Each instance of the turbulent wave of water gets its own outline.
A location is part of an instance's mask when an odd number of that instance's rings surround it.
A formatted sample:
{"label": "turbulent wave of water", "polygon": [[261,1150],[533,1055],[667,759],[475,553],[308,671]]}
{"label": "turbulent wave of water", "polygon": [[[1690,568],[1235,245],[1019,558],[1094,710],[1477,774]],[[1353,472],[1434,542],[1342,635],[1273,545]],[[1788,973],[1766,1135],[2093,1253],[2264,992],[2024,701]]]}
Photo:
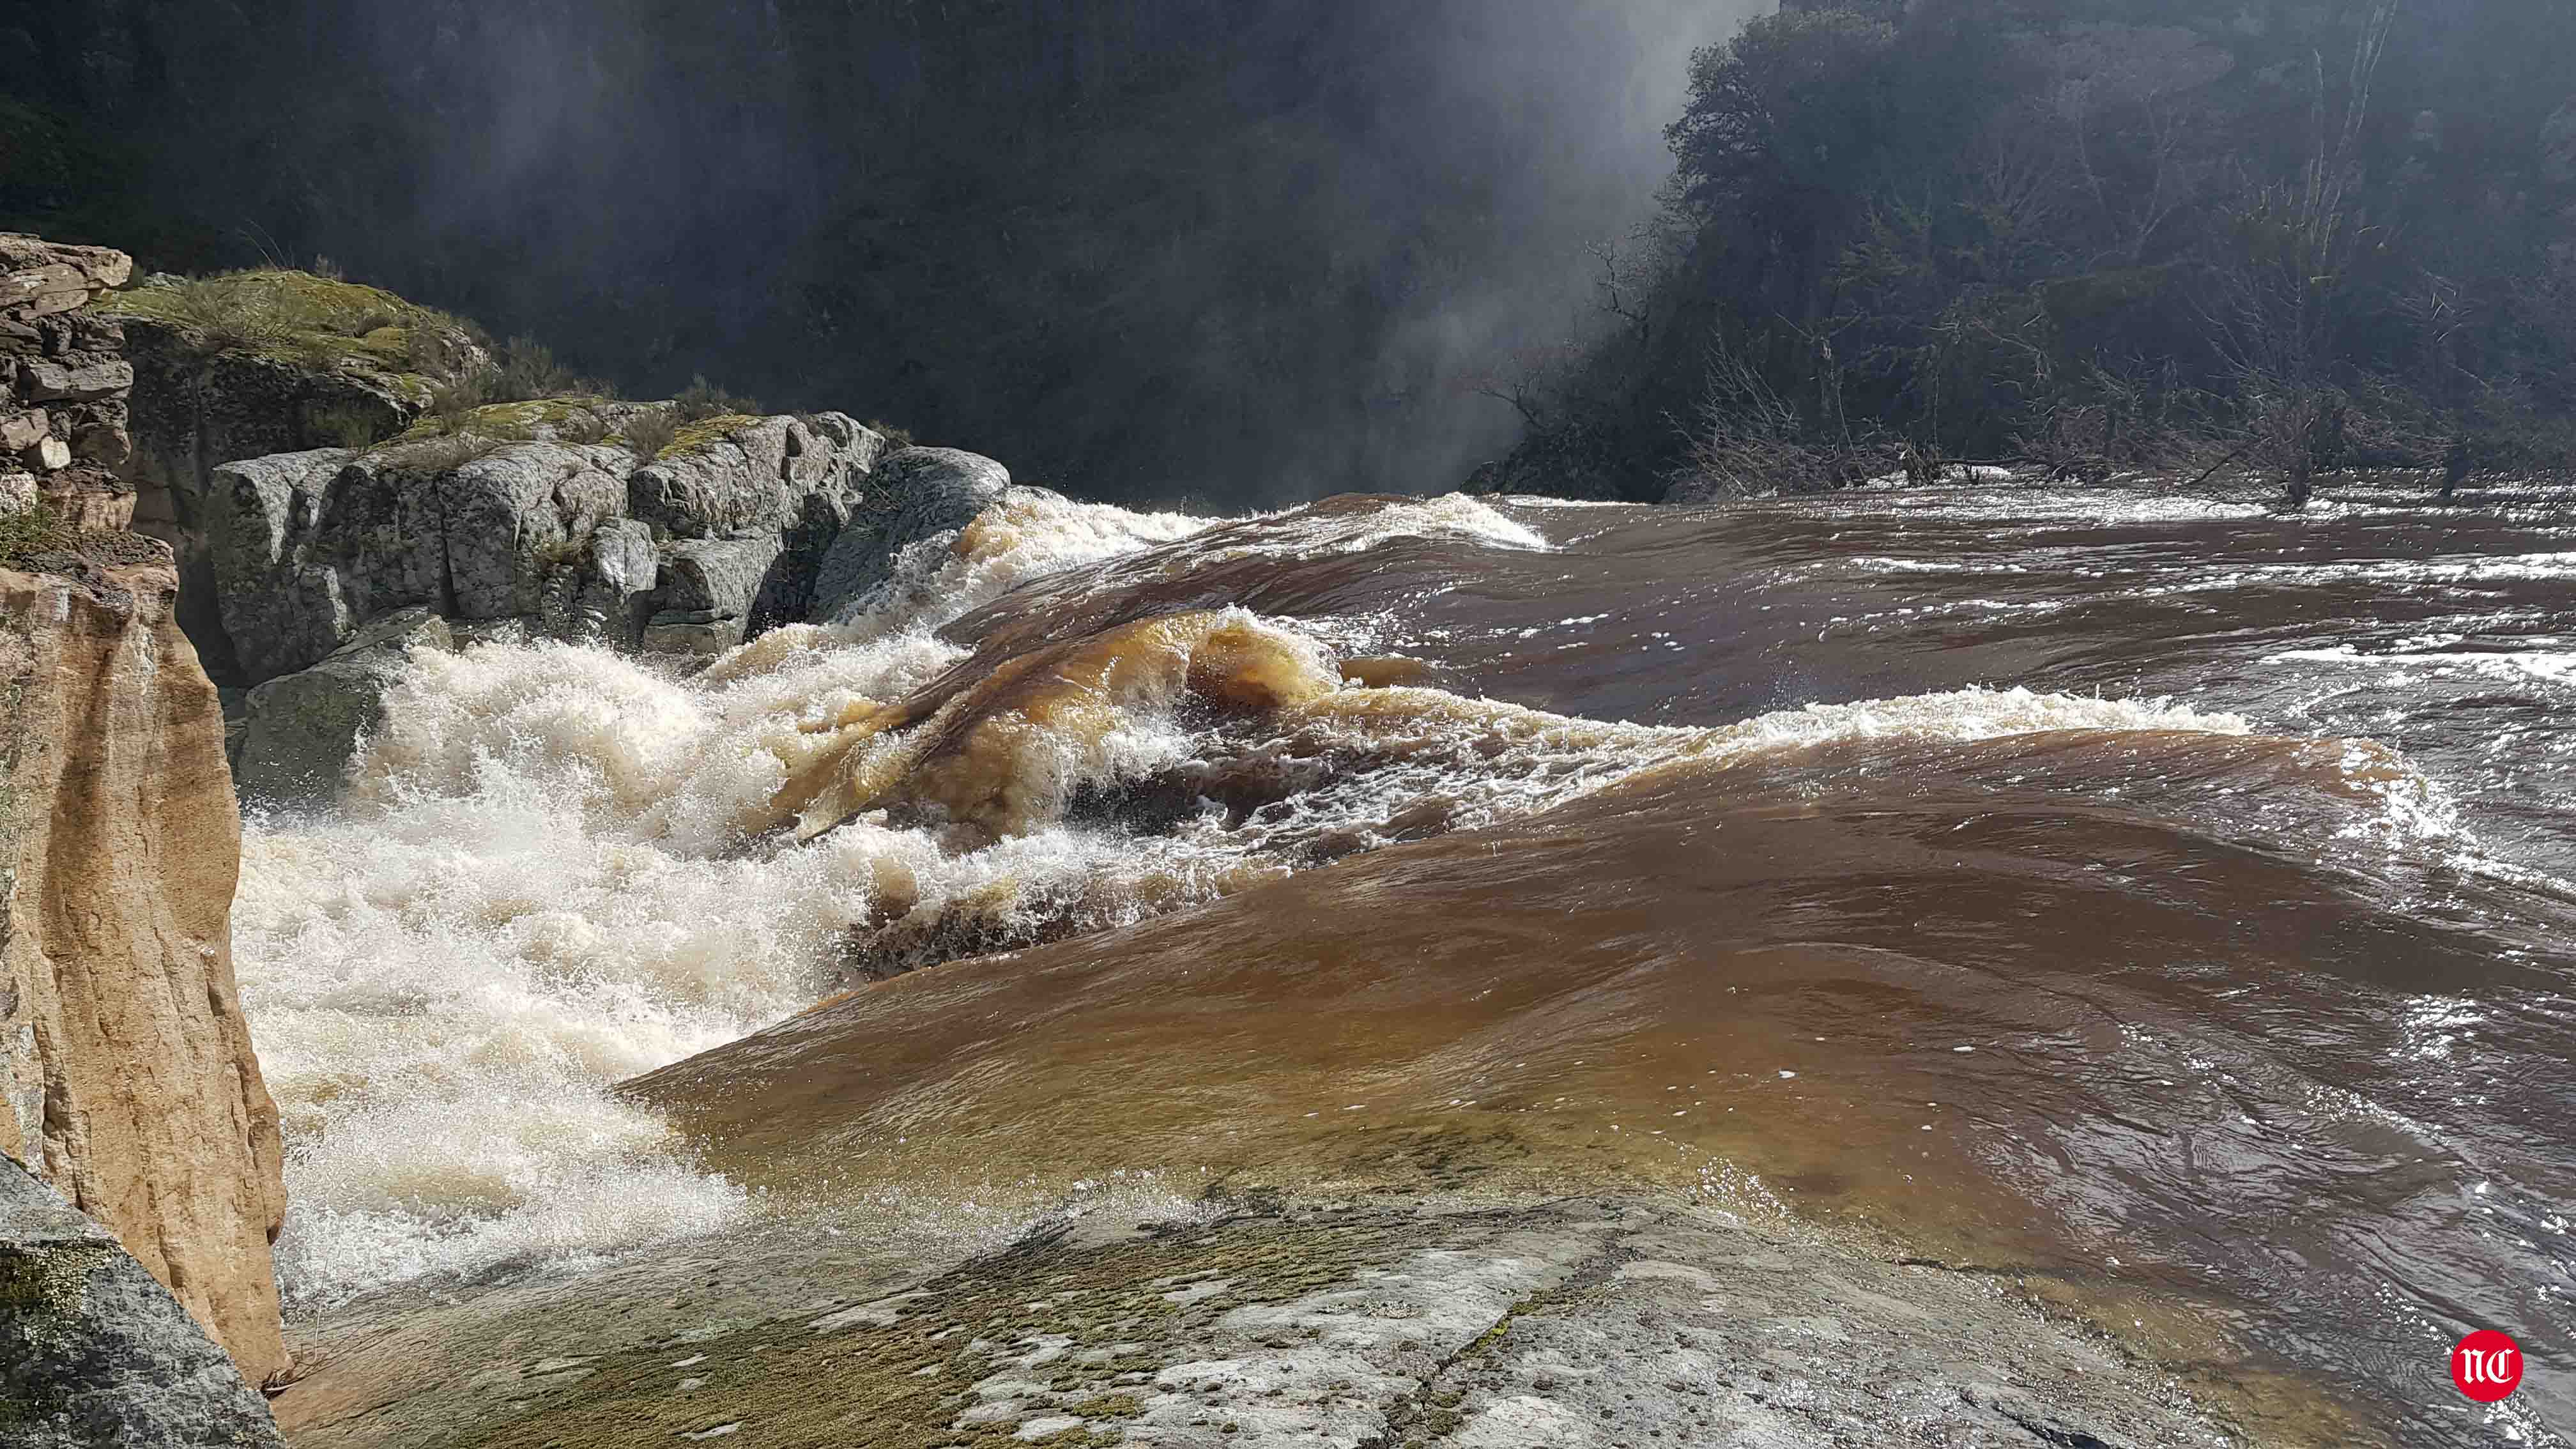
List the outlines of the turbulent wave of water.
{"label": "turbulent wave of water", "polygon": [[[497,644],[422,658],[397,691],[340,813],[253,822],[236,920],[245,990],[293,1148],[285,1258],[290,1295],[308,1303],[411,1277],[606,1250],[722,1226],[752,1206],[743,1189],[692,1166],[656,1117],[612,1099],[610,1086],[778,1021],[850,978],[1139,919],[1352,852],[1536,812],[1663,763],[1875,735],[1959,739],[2072,727],[2242,730],[2241,720],[2155,705],[1980,690],[1788,711],[1702,730],[1591,722],[1431,689],[1346,687],[1319,632],[1234,609],[1182,613],[1102,631],[989,699],[990,675],[935,630],[1032,577],[1186,538],[1206,525],[1089,506],[1047,507],[988,520],[954,546],[915,557],[899,598],[853,627],[780,629],[686,680],[595,647]],[[1259,520],[1204,549],[1200,561],[1356,556],[1400,539],[1543,551],[1542,538],[1483,505],[1452,498],[1293,521]],[[840,803],[818,814],[804,803],[818,789]]]}
{"label": "turbulent wave of water", "polygon": [[[1218,733],[1185,725],[1187,649],[1159,639],[1117,641],[1142,679],[1046,725],[1012,729],[1037,701],[1024,692],[988,709],[1011,738],[939,757],[936,720],[878,742],[838,724],[912,698],[970,655],[935,631],[1031,578],[1200,533],[1206,522],[1082,504],[998,509],[953,544],[918,551],[888,604],[848,627],[776,630],[688,680],[594,647],[498,644],[419,659],[360,763],[345,808],[327,817],[252,820],[235,923],[244,991],[291,1142],[291,1220],[280,1249],[290,1298],[309,1304],[433,1272],[471,1273],[533,1257],[582,1255],[721,1226],[750,1207],[745,1191],[686,1162],[659,1119],[611,1099],[611,1084],[753,1031],[812,1002],[855,967],[896,965],[1136,918],[1290,867],[1235,838],[1144,840],[1115,822],[1067,819],[1075,793],[1193,767]],[[797,777],[897,742],[933,755],[878,771],[1012,790],[1011,806],[979,820],[968,798],[925,799],[900,822],[880,810],[797,844],[755,839],[797,813],[782,802]],[[1357,554],[1392,538],[1452,538],[1510,548],[1544,548],[1538,536],[1481,506],[1451,498],[1338,521],[1303,540],[1236,544],[1230,557],[1293,546]],[[1564,767],[1557,782],[1486,780],[1467,820],[1547,803],[1615,766],[1533,726],[1529,773]],[[1209,617],[1248,656],[1236,671],[1303,670],[1315,695],[1340,689],[1320,648],[1238,612]],[[1313,813],[1309,835],[1354,828],[1396,792],[1365,791]]]}
{"label": "turbulent wave of water", "polygon": [[[1870,1102],[1815,1129],[1850,1157],[1895,1160],[1919,1124],[1861,1120],[1928,1092],[1992,1126],[1958,1161],[2046,1212],[2069,1241],[2184,1240],[2250,1205],[2327,1222],[2300,1261],[2335,1255],[2429,1339],[2474,1309],[2546,1338],[2566,1326],[2564,1094],[2514,1078],[2576,1042],[2566,941],[2576,869],[2576,554],[2564,499],[2474,520],[2361,498],[2288,522],[2235,506],[1990,487],[1692,511],[1364,499],[1214,523],[1082,505],[1017,504],[903,560],[900,588],[853,626],[777,630],[690,678],[589,648],[492,645],[417,661],[336,813],[252,821],[235,926],[245,1002],[291,1141],[287,1289],[307,1307],[388,1283],[610,1252],[736,1222],[760,1203],[615,1085],[763,1029],[864,978],[1133,924],[1412,842],[1565,838],[1596,852],[1530,930],[1598,906],[1605,932],[1686,992],[1621,1029],[1668,1034],[1721,991],[1678,967],[1717,937],[1774,954],[1691,967],[1748,981],[1818,962],[1778,1041],[1823,1040],[1845,1003],[1897,990],[1943,1042],[1932,1087],[1907,1035],[1847,1038]],[[1428,944],[1515,909],[1422,888]],[[1728,852],[1650,912],[1631,885],[1723,836]],[[1596,1030],[1643,987],[1513,1025],[1538,1040]],[[2284,1292],[2327,1357],[2352,1297]],[[1830,1068],[1781,1047],[1747,1080],[1813,1082]],[[2133,1117],[2162,1097],[2195,1126],[2133,1139]],[[2271,1259],[2167,1253],[2215,1281]],[[1773,1019],[1728,984],[1721,1034]],[[2474,1101],[2493,1130],[2447,1118],[2444,1093]]]}

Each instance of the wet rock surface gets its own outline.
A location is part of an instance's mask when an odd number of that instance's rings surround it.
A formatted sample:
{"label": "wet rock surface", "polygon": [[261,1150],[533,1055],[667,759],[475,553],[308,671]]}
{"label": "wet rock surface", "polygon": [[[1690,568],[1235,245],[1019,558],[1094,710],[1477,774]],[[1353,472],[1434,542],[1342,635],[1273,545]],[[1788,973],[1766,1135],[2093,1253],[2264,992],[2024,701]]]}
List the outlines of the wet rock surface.
{"label": "wet rock surface", "polygon": [[0,1441],[16,1449],[270,1449],[283,1444],[267,1407],[192,1318],[105,1228],[73,1209],[6,1155],[0,1155]]}
{"label": "wet rock surface", "polygon": [[243,736],[233,761],[237,788],[246,800],[275,804],[316,804],[335,798],[359,741],[383,722],[386,695],[416,650],[453,651],[456,642],[445,621],[423,607],[398,610],[368,623],[346,645],[310,669],[268,681],[247,693]]}
{"label": "wet rock surface", "polygon": [[578,1280],[530,1280],[445,1308],[388,1298],[342,1315],[309,1345],[322,1367],[277,1405],[300,1445],[610,1445],[722,1438],[743,1445],[957,1446],[978,1444],[1455,1446],[1943,1444],[2185,1446],[2234,1440],[2166,1376],[2044,1312],[1998,1279],[1884,1259],[1811,1233],[1650,1194],[1506,1202],[1374,1194],[1367,1202],[1294,1200],[1258,1193],[1040,1219],[1007,1244],[948,1266],[871,1253],[818,1218],[677,1249]]}
{"label": "wet rock surface", "polygon": [[1004,501],[1013,489],[1010,472],[996,461],[956,449],[917,447],[896,452],[884,461],[864,509],[833,540],[814,583],[809,616],[815,622],[844,622],[865,611],[892,581],[904,551],[955,534],[991,506]]}

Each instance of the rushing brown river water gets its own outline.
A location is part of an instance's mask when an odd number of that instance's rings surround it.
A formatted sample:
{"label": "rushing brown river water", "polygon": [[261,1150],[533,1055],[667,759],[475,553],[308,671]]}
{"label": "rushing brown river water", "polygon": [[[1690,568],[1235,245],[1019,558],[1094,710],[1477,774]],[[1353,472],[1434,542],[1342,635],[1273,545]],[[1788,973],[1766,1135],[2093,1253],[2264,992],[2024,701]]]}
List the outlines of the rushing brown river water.
{"label": "rushing brown river water", "polygon": [[[821,1198],[899,1183],[1078,1182],[1125,1170],[1202,1171],[1238,1183],[1670,1183],[1735,1207],[1843,1221],[1908,1253],[2021,1282],[2122,1332],[2285,1442],[2563,1443],[2576,1409],[2576,494],[2536,490],[2443,507],[2413,492],[2332,496],[2301,516],[2148,492],[1988,486],[1691,509],[1351,499],[1215,526],[1034,506],[987,515],[860,631],[787,630],[687,682],[650,680],[561,647],[483,651],[422,682],[450,711],[379,741],[348,820],[264,827],[251,856],[305,893],[247,911],[246,976],[259,1029],[289,1041],[279,1092],[303,1132],[307,1292],[438,1268],[431,1250],[519,1220],[536,1132],[456,1149],[484,1185],[462,1196],[387,1186],[369,1130],[417,1140],[427,1107],[367,1098],[332,1047],[380,989],[454,1038],[452,1075],[521,1050],[565,1083],[661,1066],[618,1097],[547,1086],[556,1115],[623,1139],[621,1176],[550,1165],[542,1181],[714,1220],[742,1187]],[[554,910],[359,872],[315,915],[316,861],[409,837],[468,877],[528,869],[500,845],[459,863],[456,815],[507,808],[533,860],[598,853],[593,904]],[[397,991],[293,966],[361,935],[490,976],[451,1009]],[[2473,1327],[2513,1333],[2531,1362],[2522,1393],[2489,1411],[2452,1391],[2447,1349]],[[590,1220],[522,1235],[595,1248],[632,1235]],[[724,1046],[839,985],[846,995]]]}

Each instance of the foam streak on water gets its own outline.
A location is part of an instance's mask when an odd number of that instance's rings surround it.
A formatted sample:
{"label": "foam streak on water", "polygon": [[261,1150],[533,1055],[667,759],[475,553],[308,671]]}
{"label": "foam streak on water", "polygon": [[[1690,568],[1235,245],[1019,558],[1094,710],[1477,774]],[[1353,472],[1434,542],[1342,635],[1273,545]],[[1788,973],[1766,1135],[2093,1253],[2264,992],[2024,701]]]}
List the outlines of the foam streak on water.
{"label": "foam streak on water", "polygon": [[[244,998],[290,1141],[290,1218],[280,1255],[290,1299],[307,1306],[427,1274],[474,1274],[533,1259],[567,1261],[723,1226],[758,1208],[747,1192],[689,1162],[661,1121],[614,1098],[613,1084],[769,1026],[841,984],[852,965],[891,968],[1135,920],[1367,848],[1492,823],[1566,802],[1665,763],[1728,760],[1858,738],[1965,740],[2066,729],[2243,732],[2242,720],[2169,706],[1984,689],[1785,711],[1715,731],[1597,723],[1424,688],[1346,688],[1314,633],[1227,609],[1127,624],[928,707],[903,704],[967,655],[931,631],[1038,575],[1185,537],[1188,522],[1081,505],[1016,504],[912,558],[885,608],[849,627],[778,630],[686,681],[591,647],[496,644],[420,660],[395,694],[339,814],[251,822],[234,930]],[[1263,549],[1346,554],[1421,535],[1521,551],[1543,543],[1480,505],[1454,499],[1333,517],[1309,540],[1288,520]]]}

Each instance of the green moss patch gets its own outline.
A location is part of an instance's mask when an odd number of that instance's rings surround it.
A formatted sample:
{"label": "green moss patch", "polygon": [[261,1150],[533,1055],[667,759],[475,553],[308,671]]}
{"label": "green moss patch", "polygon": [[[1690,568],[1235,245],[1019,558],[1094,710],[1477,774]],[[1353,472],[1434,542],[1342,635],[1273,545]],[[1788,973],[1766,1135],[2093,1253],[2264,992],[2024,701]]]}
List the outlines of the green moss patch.
{"label": "green moss patch", "polygon": [[415,444],[451,436],[470,436],[506,442],[563,436],[567,441],[595,441],[607,431],[595,410],[607,400],[599,397],[573,396],[491,404],[467,409],[452,416],[427,416],[388,443],[392,446]]}
{"label": "green moss patch", "polygon": [[742,413],[726,413],[686,423],[679,427],[669,444],[662,449],[661,456],[683,456],[706,451],[727,440],[733,434],[762,420],[758,417]]}
{"label": "green moss patch", "polygon": [[77,550],[82,536],[66,524],[51,505],[41,500],[31,507],[0,517],[0,567],[23,569],[38,556],[49,552]]}
{"label": "green moss patch", "polygon": [[399,375],[436,376],[453,369],[476,335],[469,323],[381,289],[301,271],[259,269],[138,287],[104,297],[93,305],[104,316],[166,324],[213,352],[235,352],[311,366],[360,368]]}

